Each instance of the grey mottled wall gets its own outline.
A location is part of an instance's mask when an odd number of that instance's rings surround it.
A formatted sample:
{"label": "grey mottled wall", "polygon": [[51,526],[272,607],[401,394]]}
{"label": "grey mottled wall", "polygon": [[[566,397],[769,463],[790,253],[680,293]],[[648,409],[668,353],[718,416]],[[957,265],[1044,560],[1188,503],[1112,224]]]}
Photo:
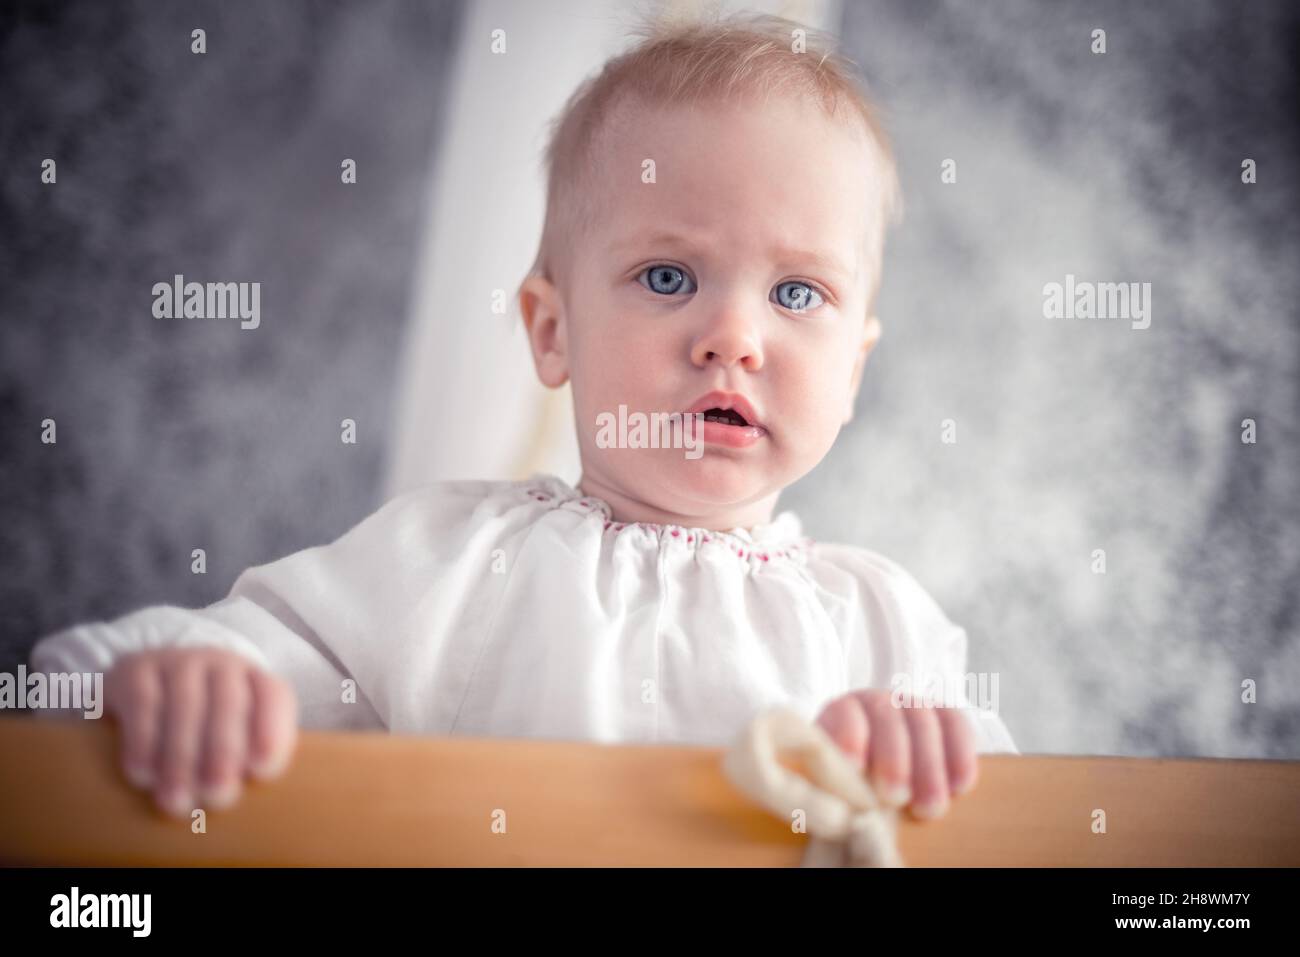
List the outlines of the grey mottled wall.
{"label": "grey mottled wall", "polygon": [[[1024,751],[1300,757],[1300,678],[1295,593],[1300,570],[1300,335],[1295,147],[1297,16],[1291,3],[846,2],[845,46],[866,68],[887,108],[902,166],[908,217],[890,246],[882,306],[886,332],[864,382],[858,418],[823,465],[784,497],[818,537],[867,544],[910,568],[972,636],[972,668],[999,672],[1002,712]],[[376,506],[396,366],[457,4],[106,4],[83,2],[6,13],[0,38],[0,399],[1,669],[12,669],[34,637],[53,627],[161,600],[199,606],[222,596],[240,569],[333,537]],[[263,281],[263,328],[253,331],[151,319],[149,286],[179,271],[194,279]],[[1041,287],[1070,273],[1085,279],[1153,283],[1153,325],[1043,319]],[[337,422],[357,418],[362,443],[341,447]],[[358,186],[339,186],[341,157],[359,159]],[[39,161],[59,159],[58,188],[39,184]],[[189,53],[189,29],[207,27],[209,53]],[[39,444],[39,421],[58,420],[58,446]],[[206,547],[208,576],[189,574],[188,553]],[[1259,183],[1240,183],[1241,158],[1258,160]],[[1241,679],[1258,681],[1258,705],[1240,704]],[[1238,441],[1243,417],[1258,420],[1258,444]],[[1093,27],[1107,29],[1108,53],[1088,51]],[[957,159],[958,182],[939,182],[944,158]],[[940,443],[940,421],[956,421],[957,444]],[[1106,575],[1090,571],[1095,548],[1107,550]]]}
{"label": "grey mottled wall", "polygon": [[[848,538],[892,556],[913,571],[970,634],[973,669],[999,672],[1000,709],[1023,751],[1300,757],[1300,386],[1300,227],[1295,163],[1300,8],[1290,3],[858,2],[847,0],[844,46],[865,68],[888,112],[902,168],[907,210],[888,255],[881,309],[885,334],[868,370],[855,421],[823,465],[785,497],[823,537]],[[1152,283],[1151,326],[1141,331],[1120,320],[1043,319],[1043,286],[1071,274],[1091,280]],[[1258,161],[1258,183],[1241,183],[1242,158]],[[1258,443],[1241,444],[1241,420],[1256,419]],[[1257,704],[1241,703],[1241,681],[1257,681]],[[1090,51],[1092,29],[1106,29],[1107,53]],[[957,182],[941,183],[941,162],[957,160]],[[941,443],[941,421],[955,420],[956,444]],[[1106,573],[1092,573],[1092,550],[1105,549]]]}
{"label": "grey mottled wall", "polygon": [[[446,78],[461,9],[458,3],[76,3],[7,5],[0,21],[0,387],[3,470],[0,480],[1,669],[12,670],[36,636],[78,620],[112,617],[153,601],[200,607],[223,596],[241,569],[333,538],[377,506],[397,367]],[[164,321],[153,318],[151,286],[178,273],[197,281],[261,281],[261,326],[247,331],[222,321]],[[190,550],[207,549],[207,575],[190,574]],[[359,444],[341,444],[339,422],[357,420]],[[40,444],[40,421],[57,421],[57,445]],[[41,161],[57,159],[57,185],[40,183]],[[340,183],[342,159],[358,161],[357,184]],[[194,27],[207,30],[207,53],[190,52]]]}

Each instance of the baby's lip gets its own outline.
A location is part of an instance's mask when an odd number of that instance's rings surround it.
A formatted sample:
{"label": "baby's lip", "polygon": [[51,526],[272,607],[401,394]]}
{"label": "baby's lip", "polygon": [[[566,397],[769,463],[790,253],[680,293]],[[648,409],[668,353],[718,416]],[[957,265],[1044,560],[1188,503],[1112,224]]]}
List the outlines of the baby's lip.
{"label": "baby's lip", "polygon": [[755,408],[743,394],[716,390],[699,397],[686,411],[686,414],[702,413],[713,408],[734,411],[744,418],[748,427],[764,428]]}

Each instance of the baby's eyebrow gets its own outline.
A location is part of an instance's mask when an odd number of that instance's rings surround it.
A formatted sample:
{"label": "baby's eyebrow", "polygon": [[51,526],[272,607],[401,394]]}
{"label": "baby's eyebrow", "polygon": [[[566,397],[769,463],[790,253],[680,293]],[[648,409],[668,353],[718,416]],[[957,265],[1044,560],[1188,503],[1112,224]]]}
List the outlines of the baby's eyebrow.
{"label": "baby's eyebrow", "polygon": [[676,233],[662,231],[648,235],[634,234],[612,244],[612,248],[616,251],[645,246],[674,246],[683,248],[689,251],[693,251],[697,248],[692,241]]}
{"label": "baby's eyebrow", "polygon": [[857,275],[856,271],[849,268],[832,254],[813,251],[807,251],[782,245],[769,251],[773,259],[781,263],[802,264],[807,263],[819,270],[836,275],[846,281],[853,280]]}
{"label": "baby's eyebrow", "polygon": [[[776,262],[789,265],[806,264],[828,273],[836,274],[840,278],[847,281],[856,278],[856,271],[849,268],[832,254],[805,250],[786,245],[779,245],[768,250],[769,257]],[[611,245],[616,252],[635,247],[656,246],[672,246],[691,252],[697,252],[700,248],[693,240],[674,232],[661,231],[647,235],[633,235]]]}

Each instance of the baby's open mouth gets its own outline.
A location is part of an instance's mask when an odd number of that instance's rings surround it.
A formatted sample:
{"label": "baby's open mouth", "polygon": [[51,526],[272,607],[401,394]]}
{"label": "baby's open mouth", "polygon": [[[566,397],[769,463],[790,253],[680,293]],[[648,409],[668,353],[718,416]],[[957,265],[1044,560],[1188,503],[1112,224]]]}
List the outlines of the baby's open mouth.
{"label": "baby's open mouth", "polygon": [[746,426],[750,424],[741,414],[731,409],[723,409],[714,407],[703,411],[704,421],[737,426]]}
{"label": "baby's open mouth", "polygon": [[715,448],[741,450],[750,448],[767,438],[769,432],[762,423],[760,410],[741,393],[722,390],[714,390],[701,396],[689,406],[686,415],[700,417],[693,420],[700,425],[698,436],[701,441]]}
{"label": "baby's open mouth", "polygon": [[763,426],[758,409],[741,393],[721,390],[715,390],[699,397],[687,410],[687,415],[698,416],[703,428],[702,439],[711,444],[738,449],[748,448],[768,435],[767,429]]}

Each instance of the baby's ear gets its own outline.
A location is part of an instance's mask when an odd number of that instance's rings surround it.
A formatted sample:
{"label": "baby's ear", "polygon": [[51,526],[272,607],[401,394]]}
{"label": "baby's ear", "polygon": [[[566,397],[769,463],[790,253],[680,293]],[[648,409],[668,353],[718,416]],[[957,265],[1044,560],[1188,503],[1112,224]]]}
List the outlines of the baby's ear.
{"label": "baby's ear", "polygon": [[877,316],[869,315],[865,323],[860,348],[854,364],[847,404],[843,423],[848,424],[853,418],[855,403],[860,387],[866,362],[879,339],[882,332],[882,326]]}
{"label": "baby's ear", "polygon": [[549,388],[558,388],[568,380],[566,327],[562,298],[557,287],[546,277],[535,274],[527,277],[519,288],[518,298],[521,315],[528,335],[537,373],[542,383]]}

